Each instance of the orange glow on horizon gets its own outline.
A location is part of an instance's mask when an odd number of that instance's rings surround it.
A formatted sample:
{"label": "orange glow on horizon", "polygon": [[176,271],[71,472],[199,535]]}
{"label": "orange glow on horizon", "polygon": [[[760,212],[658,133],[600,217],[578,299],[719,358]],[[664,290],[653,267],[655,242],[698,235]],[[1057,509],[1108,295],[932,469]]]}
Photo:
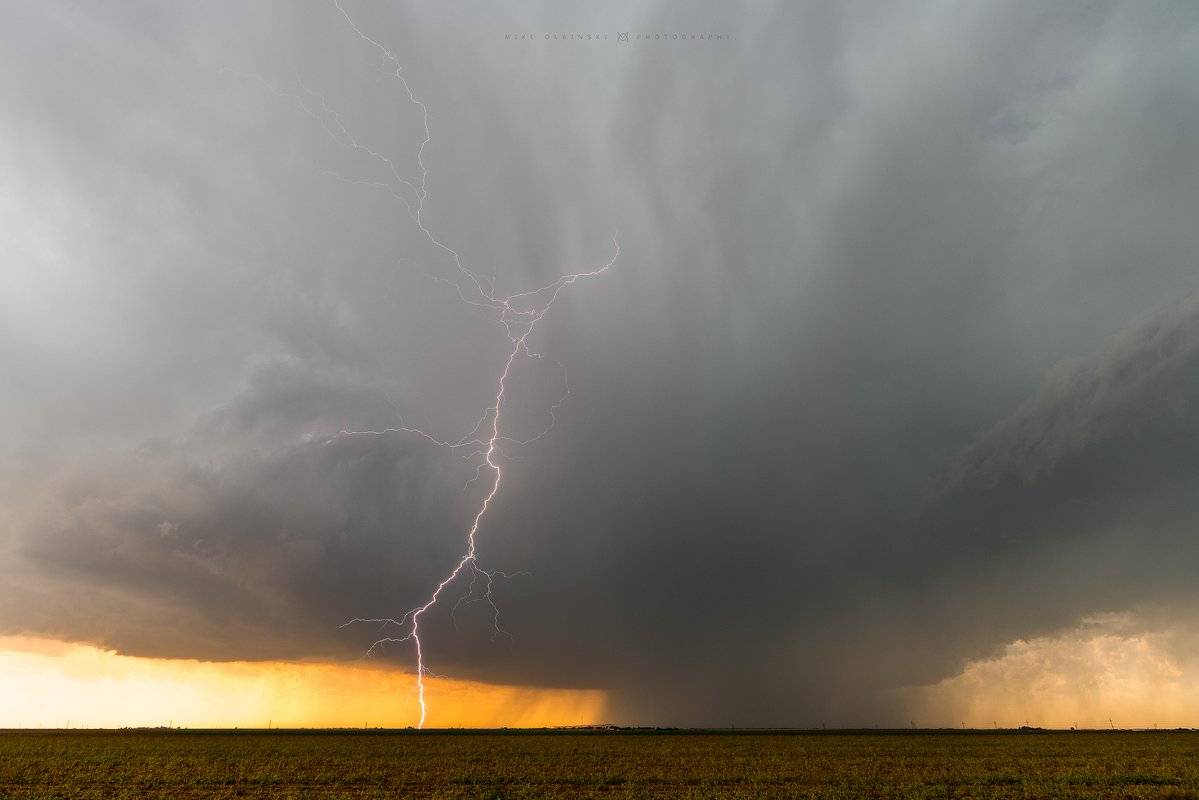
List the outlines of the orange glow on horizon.
{"label": "orange glow on horizon", "polygon": [[[403,727],[415,725],[419,715],[412,674],[380,666],[321,662],[213,662],[126,656],[94,645],[22,636],[0,636],[0,728],[161,726],[198,727]],[[426,683],[430,704],[428,727],[534,727],[599,723],[605,706],[604,692],[493,685],[445,678],[427,678]]]}

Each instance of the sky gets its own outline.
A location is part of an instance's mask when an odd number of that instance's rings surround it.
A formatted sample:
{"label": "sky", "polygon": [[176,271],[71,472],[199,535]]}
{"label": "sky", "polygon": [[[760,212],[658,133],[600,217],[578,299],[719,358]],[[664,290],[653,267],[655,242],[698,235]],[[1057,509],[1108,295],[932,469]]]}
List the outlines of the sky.
{"label": "sky", "polygon": [[[492,406],[509,344],[495,312],[464,301],[452,251],[497,294],[510,295],[615,261],[607,272],[565,287],[514,364],[503,403],[502,483],[476,539],[501,620],[465,575],[421,621],[433,723],[447,725],[607,722],[674,725],[1199,724],[1197,477],[1199,473],[1199,225],[1199,6],[1186,2],[631,3],[341,3],[362,37],[333,2],[130,2],[111,7],[50,0],[0,8],[0,366],[0,587],[0,725],[60,725],[69,708],[42,702],[57,692],[87,725],[122,724],[96,696],[154,686],[179,707],[126,705],[133,725],[169,710],[183,724],[363,724],[362,706],[389,709],[387,724],[412,724],[413,642],[370,646],[390,629],[346,620],[399,616],[420,605],[459,559],[491,474],[478,458],[403,432],[351,437],[341,432],[413,427],[456,441]],[[218,719],[187,697],[244,697]],[[419,222],[410,209],[424,164],[427,193]]]}

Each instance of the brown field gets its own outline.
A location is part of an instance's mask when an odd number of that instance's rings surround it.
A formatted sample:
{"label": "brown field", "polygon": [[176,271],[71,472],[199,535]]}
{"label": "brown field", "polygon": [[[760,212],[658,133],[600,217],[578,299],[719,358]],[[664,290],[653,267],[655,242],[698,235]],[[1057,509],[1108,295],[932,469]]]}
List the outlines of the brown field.
{"label": "brown field", "polygon": [[409,798],[809,798],[1199,798],[1199,732],[939,732],[845,733],[741,732],[736,733],[384,732],[211,732],[163,731],[0,731],[0,797],[9,798]]}

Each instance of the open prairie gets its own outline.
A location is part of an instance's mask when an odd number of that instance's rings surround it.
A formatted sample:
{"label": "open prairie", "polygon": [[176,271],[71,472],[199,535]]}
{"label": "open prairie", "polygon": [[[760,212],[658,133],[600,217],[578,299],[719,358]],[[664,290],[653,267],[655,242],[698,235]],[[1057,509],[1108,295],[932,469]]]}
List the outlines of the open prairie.
{"label": "open prairie", "polygon": [[860,733],[716,732],[363,732],[271,731],[13,731],[0,733],[0,797],[23,798],[301,798],[593,798],[800,798],[1199,798],[1199,732],[864,732]]}

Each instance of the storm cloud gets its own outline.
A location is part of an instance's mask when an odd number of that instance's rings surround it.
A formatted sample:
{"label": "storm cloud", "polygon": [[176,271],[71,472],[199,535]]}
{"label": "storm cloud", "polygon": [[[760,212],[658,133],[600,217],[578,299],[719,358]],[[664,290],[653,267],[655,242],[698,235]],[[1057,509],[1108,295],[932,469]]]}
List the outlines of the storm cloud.
{"label": "storm cloud", "polygon": [[[506,424],[518,439],[550,424],[549,407],[570,387],[550,435],[507,454],[505,487],[479,538],[484,564],[512,575],[495,588],[510,638],[492,636],[489,610],[475,603],[430,615],[428,653],[437,672],[484,681],[608,690],[613,720],[687,724],[884,724],[909,718],[900,688],[937,683],[1016,641],[1068,629],[1095,614],[1144,610],[1183,626],[1193,616],[1199,453],[1199,303],[1193,297],[1199,243],[1199,8],[1187,3],[775,4],[527,4],[523,8],[345,5],[391,51],[429,112],[427,224],[505,292],[608,261],[616,233],[622,253],[611,273],[570,288],[536,334],[544,359],[520,361]],[[422,120],[383,58],[327,3],[129,3],[115,9],[52,1],[0,11],[0,363],[4,368],[0,630],[98,642],[132,654],[218,659],[359,658],[375,632],[337,626],[353,616],[394,616],[415,605],[457,557],[479,494],[470,463],[412,436],[344,437],[338,431],[413,424],[455,437],[475,424],[506,353],[494,318],[459,301],[453,262],[421,235],[380,159],[345,145],[339,125],[418,181]],[[402,645],[381,656],[410,663]]]}

